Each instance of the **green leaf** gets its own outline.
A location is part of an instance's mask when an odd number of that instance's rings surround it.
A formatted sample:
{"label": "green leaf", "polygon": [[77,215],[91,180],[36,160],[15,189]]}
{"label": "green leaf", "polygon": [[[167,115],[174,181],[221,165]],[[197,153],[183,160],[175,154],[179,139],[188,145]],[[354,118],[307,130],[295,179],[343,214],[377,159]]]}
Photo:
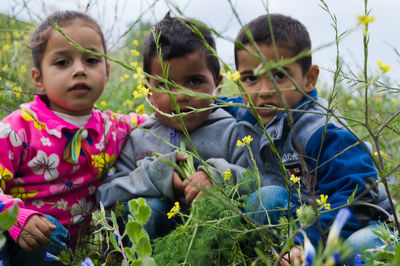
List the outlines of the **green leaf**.
{"label": "green leaf", "polygon": [[136,242],[144,236],[144,232],[143,228],[141,224],[135,221],[129,221],[126,226],[126,231],[129,237],[132,242]]}
{"label": "green leaf", "polygon": [[137,211],[138,205],[138,203],[136,199],[133,199],[128,202],[130,212],[134,215]]}
{"label": "green leaf", "polygon": [[17,221],[18,209],[17,203],[15,202],[13,206],[6,210],[2,213],[0,215],[0,231],[6,231],[10,229],[11,227],[15,225]]}
{"label": "green leaf", "polygon": [[2,249],[6,241],[6,239],[4,235],[5,234],[0,233],[0,251]]}
{"label": "green leaf", "polygon": [[135,216],[135,217],[140,224],[145,224],[149,218],[151,213],[150,207],[146,205],[142,206],[140,206],[138,207],[138,211]]}
{"label": "green leaf", "polygon": [[115,236],[113,232],[111,230],[109,233],[109,238],[115,250],[120,251],[121,251],[121,250],[118,244]]}
{"label": "green leaf", "polygon": [[400,244],[398,244],[395,250],[395,263],[398,265],[400,265]]}
{"label": "green leaf", "polygon": [[347,201],[347,203],[349,203],[353,202],[355,196],[358,188],[358,184],[357,183],[356,187],[353,192],[349,197]]}
{"label": "green leaf", "polygon": [[146,257],[142,259],[142,265],[145,266],[156,266],[155,260],[151,257]]}
{"label": "green leaf", "polygon": [[140,259],[136,260],[135,260],[131,262],[131,266],[141,266],[142,264],[142,260]]}
{"label": "green leaf", "polygon": [[138,254],[140,258],[146,257],[150,256],[152,251],[150,243],[150,241],[147,235],[146,236],[141,238],[137,243],[136,247],[136,251]]}
{"label": "green leaf", "polygon": [[135,255],[133,251],[130,249],[132,248],[126,247],[125,246],[124,251],[125,253],[127,258],[128,258],[129,261],[131,261],[135,260]]}

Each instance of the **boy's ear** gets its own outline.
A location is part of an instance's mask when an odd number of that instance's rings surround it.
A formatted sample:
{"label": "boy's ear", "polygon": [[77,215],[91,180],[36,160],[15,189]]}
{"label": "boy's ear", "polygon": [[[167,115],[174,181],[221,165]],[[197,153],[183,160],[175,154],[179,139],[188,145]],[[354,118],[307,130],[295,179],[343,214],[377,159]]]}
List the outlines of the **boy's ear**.
{"label": "boy's ear", "polygon": [[316,65],[312,65],[307,72],[305,76],[305,88],[307,93],[311,92],[314,88],[317,82],[319,74],[319,67]]}
{"label": "boy's ear", "polygon": [[223,79],[223,77],[220,73],[218,77],[215,81],[215,90],[213,95],[216,96],[218,96],[219,95],[221,90],[221,86],[220,86]]}
{"label": "boy's ear", "polygon": [[36,87],[40,89],[41,92],[45,92],[45,88],[44,88],[41,74],[40,70],[36,68],[32,68],[31,72],[31,76],[34,83]]}

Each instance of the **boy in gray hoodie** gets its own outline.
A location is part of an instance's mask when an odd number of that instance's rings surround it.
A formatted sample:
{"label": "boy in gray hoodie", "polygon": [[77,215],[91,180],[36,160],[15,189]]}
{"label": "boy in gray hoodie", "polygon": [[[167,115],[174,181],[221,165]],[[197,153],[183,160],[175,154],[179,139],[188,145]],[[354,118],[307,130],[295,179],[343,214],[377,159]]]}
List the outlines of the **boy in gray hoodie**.
{"label": "boy in gray hoodie", "polygon": [[[102,185],[97,189],[97,198],[106,207],[112,207],[118,202],[126,202],[132,198],[143,197],[152,208],[152,214],[146,228],[151,238],[163,235],[171,229],[174,224],[166,218],[166,214],[171,208],[174,201],[184,198],[183,204],[190,203],[199,196],[201,187],[209,187],[211,183],[210,177],[206,174],[205,167],[200,160],[195,159],[194,163],[197,172],[183,182],[171,165],[166,164],[165,160],[173,162],[184,160],[183,156],[175,151],[181,141],[185,141],[189,151],[190,146],[177,116],[168,116],[168,114],[180,114],[191,141],[201,159],[216,167],[217,171],[207,168],[212,174],[221,178],[221,174],[229,168],[232,173],[244,171],[246,164],[241,150],[235,148],[238,137],[235,125],[235,119],[228,113],[220,108],[216,109],[209,108],[213,101],[210,97],[189,96],[185,91],[178,92],[180,86],[197,93],[214,95],[221,80],[219,61],[205,46],[202,39],[215,50],[215,42],[210,32],[197,22],[172,17],[168,15],[154,26],[154,37],[151,31],[144,41],[143,70],[154,77],[149,80],[152,89],[148,99],[154,107],[154,112],[141,127],[132,132],[116,163],[116,173],[108,177]],[[158,59],[156,37],[161,48],[162,62]],[[198,36],[191,28],[196,27],[203,37]],[[153,156],[154,152],[161,153],[162,157]],[[177,107],[173,104],[172,97],[176,99]],[[169,81],[166,85],[160,77]],[[168,197],[169,201],[159,199]],[[235,161],[235,165],[228,164]],[[166,78],[166,68],[168,74]]]}

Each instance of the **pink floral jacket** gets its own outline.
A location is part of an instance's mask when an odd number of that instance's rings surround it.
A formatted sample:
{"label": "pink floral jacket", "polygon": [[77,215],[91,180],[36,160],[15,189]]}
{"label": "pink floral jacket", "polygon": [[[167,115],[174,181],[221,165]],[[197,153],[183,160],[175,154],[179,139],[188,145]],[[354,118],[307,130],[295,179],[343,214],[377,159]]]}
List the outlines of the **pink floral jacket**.
{"label": "pink floral jacket", "polygon": [[[47,107],[48,100],[45,95],[36,95],[34,102],[21,105],[20,109],[12,113],[0,122],[0,213],[12,206],[16,201],[19,207],[18,220],[22,227],[32,214],[47,214],[51,215],[61,222],[69,231],[72,236],[76,234],[82,225],[86,215],[90,218],[90,213],[95,203],[95,191],[106,174],[117,158],[131,130],[133,121],[138,125],[144,122],[145,118],[137,115],[127,116],[94,110],[90,119],[83,130],[82,130],[58,117]],[[17,224],[9,230],[11,236],[16,242],[22,229]]]}

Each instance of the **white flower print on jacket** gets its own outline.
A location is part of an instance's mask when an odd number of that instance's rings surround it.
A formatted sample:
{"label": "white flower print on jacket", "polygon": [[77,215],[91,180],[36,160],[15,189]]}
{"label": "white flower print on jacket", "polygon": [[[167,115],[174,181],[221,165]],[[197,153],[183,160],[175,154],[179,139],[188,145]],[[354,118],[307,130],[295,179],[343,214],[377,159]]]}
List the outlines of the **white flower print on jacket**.
{"label": "white flower print on jacket", "polygon": [[59,175],[59,173],[57,169],[60,160],[57,154],[50,154],[50,156],[47,156],[45,152],[41,150],[38,150],[37,156],[32,159],[28,164],[28,165],[31,169],[36,175],[40,175],[44,173],[44,176],[45,180],[50,181],[56,179]]}

